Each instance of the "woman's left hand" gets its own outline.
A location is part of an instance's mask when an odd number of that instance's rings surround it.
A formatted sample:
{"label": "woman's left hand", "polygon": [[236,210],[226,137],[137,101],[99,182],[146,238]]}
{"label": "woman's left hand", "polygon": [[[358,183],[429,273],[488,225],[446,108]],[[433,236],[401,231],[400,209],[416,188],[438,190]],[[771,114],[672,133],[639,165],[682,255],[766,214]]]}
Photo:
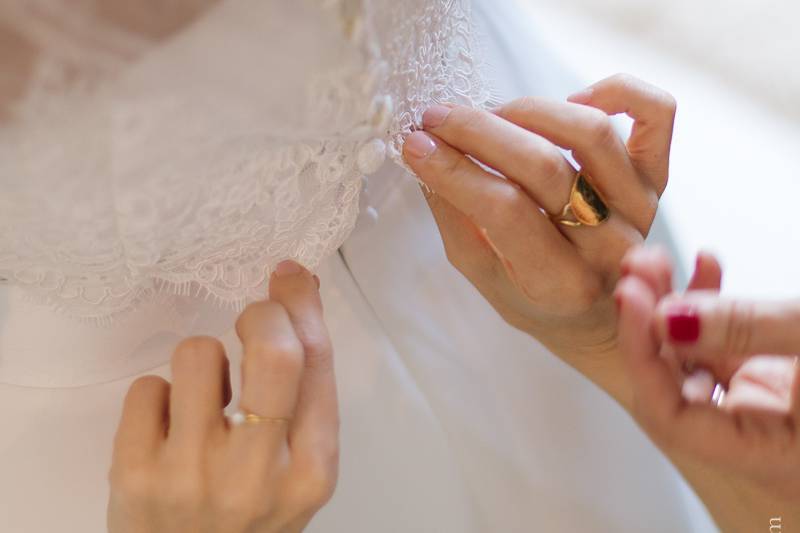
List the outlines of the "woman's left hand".
{"label": "woman's left hand", "polygon": [[241,533],[296,533],[303,530],[318,510],[329,500],[335,487],[338,468],[338,411],[331,345],[324,319],[318,284],[312,274],[296,263],[284,262],[270,281],[270,299],[249,304],[235,323],[243,350],[239,424],[226,419],[222,410],[231,397],[227,356],[221,343],[214,338],[194,337],[183,340],[172,356],[172,384],[154,375],[135,380],[128,393],[116,436],[111,471],[107,529],[113,533],[167,533],[190,532]]}
{"label": "woman's left hand", "polygon": [[[618,75],[603,81],[562,103],[536,98],[525,98],[509,103],[491,113],[459,106],[436,106],[424,113],[423,130],[409,135],[404,148],[405,160],[434,194],[427,195],[450,262],[468,278],[510,324],[528,333],[624,403],[628,387],[619,380],[623,374],[616,347],[616,315],[611,295],[619,275],[620,261],[629,248],[642,242],[649,231],[668,178],[668,163],[676,103],[669,94],[628,76]],[[559,215],[569,199],[576,172],[558,148],[569,149],[610,209],[610,218],[598,227],[567,227],[553,222],[548,215]],[[618,137],[608,115],[626,112],[635,122],[627,144]],[[506,179],[484,169],[477,161],[501,173]]]}
{"label": "woman's left hand", "polygon": [[[768,526],[800,522],[800,371],[796,354],[800,353],[800,336],[797,326],[800,315],[800,301],[760,302],[722,299],[715,288],[678,293],[672,291],[672,266],[668,256],[638,247],[630,252],[624,262],[626,274],[620,281],[615,294],[620,306],[619,338],[621,352],[631,378],[632,396],[631,414],[657,445],[675,461],[704,500],[723,531],[776,531]],[[714,260],[706,256],[705,262],[716,265]]]}

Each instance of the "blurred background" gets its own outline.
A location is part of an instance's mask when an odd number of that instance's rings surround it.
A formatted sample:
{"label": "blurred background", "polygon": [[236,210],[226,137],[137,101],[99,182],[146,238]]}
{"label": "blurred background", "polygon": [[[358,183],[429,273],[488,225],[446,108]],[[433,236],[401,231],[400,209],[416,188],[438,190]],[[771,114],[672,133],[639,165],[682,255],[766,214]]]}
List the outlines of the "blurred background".
{"label": "blurred background", "polygon": [[617,72],[628,72],[669,90],[680,103],[674,137],[671,180],[660,210],[672,229],[681,264],[690,271],[699,248],[717,253],[725,266],[725,291],[731,295],[769,297],[800,296],[800,170],[796,161],[800,151],[800,36],[800,4],[796,0],[518,0],[531,15],[548,44],[587,84]]}

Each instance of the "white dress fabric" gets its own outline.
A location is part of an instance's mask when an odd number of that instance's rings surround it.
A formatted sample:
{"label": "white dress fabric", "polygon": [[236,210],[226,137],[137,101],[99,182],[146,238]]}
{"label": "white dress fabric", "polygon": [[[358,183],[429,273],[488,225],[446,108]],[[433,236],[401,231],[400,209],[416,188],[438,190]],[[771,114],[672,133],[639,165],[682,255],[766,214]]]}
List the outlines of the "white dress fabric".
{"label": "white dress fabric", "polygon": [[[401,141],[432,102],[448,101],[481,106],[488,98],[477,68],[467,0],[435,1],[285,0],[164,1],[125,7],[121,0],[37,0],[0,4],[0,22],[11,26],[34,52],[22,96],[16,98],[0,128],[0,175],[5,190],[0,200],[0,278],[24,287],[69,316],[100,322],[111,321],[159,295],[169,305],[169,295],[192,295],[238,306],[263,294],[267,275],[278,262],[289,257],[313,269],[342,243],[355,223],[362,177],[379,168],[387,152],[398,161]],[[134,15],[160,11],[200,9],[170,34],[157,33],[156,21],[136,25]],[[102,5],[117,5],[115,19],[104,12]]]}
{"label": "white dress fabric", "polygon": [[[694,502],[673,469],[611,400],[527,337],[509,328],[446,261],[435,227],[414,180],[400,167],[388,162],[370,178],[365,200],[379,215],[377,220],[361,220],[338,253],[323,259],[318,268],[329,327],[335,347],[342,416],[341,479],[334,499],[313,521],[308,531],[462,533],[557,531],[627,532],[713,531],[691,514]],[[240,353],[226,312],[198,312],[194,298],[180,295],[168,309],[151,300],[104,329],[76,322],[24,297],[20,289],[0,291],[0,370],[18,383],[0,385],[0,469],[0,521],[3,531],[89,533],[105,530],[106,476],[114,431],[124,394],[134,376],[73,388],[30,387],[20,382],[57,385],[146,369],[168,377],[165,361],[176,341],[186,332],[220,334],[236,369]],[[546,55],[533,37],[530,24],[510,0],[476,0],[476,18],[483,24],[497,87],[504,96],[538,93],[561,97],[577,87]],[[84,354],[75,366],[51,354],[66,349]],[[127,354],[102,368],[109,352]]]}

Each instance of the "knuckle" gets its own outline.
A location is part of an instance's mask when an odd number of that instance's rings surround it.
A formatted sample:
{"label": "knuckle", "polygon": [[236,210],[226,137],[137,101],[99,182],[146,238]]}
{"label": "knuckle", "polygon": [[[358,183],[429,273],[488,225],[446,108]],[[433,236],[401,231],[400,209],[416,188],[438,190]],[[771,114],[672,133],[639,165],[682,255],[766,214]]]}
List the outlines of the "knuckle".
{"label": "knuckle", "polygon": [[639,83],[639,79],[632,75],[628,73],[624,72],[619,72],[609,77],[608,81],[615,85],[622,86],[630,86]]}
{"label": "knuckle", "polygon": [[299,340],[295,337],[281,336],[280,338],[268,339],[259,339],[250,341],[246,348],[247,360],[260,366],[268,367],[270,371],[280,375],[292,375],[301,371],[304,364],[304,350]]}
{"label": "knuckle", "polygon": [[265,312],[265,308],[272,302],[266,301],[257,301],[249,304],[244,309],[239,315],[235,323],[235,329],[238,335],[241,337],[245,328],[247,323],[255,317],[259,316]]}
{"label": "knuckle", "polygon": [[332,354],[333,350],[331,342],[326,331],[320,331],[312,333],[307,333],[303,341],[305,365],[306,367],[320,370],[330,368],[332,361]]}
{"label": "knuckle", "polygon": [[755,323],[755,306],[752,302],[738,301],[733,301],[731,305],[727,322],[726,333],[725,352],[729,354],[736,354],[745,355],[751,353]]}
{"label": "knuckle", "polygon": [[595,148],[604,148],[613,144],[616,139],[616,133],[608,116],[600,110],[588,109],[585,120],[585,128],[588,143]]}
{"label": "knuckle", "polygon": [[557,191],[561,190],[565,184],[563,176],[565,165],[565,161],[562,155],[558,152],[553,151],[549,151],[537,159],[537,163],[539,168],[540,176],[544,190],[552,190]]}
{"label": "knuckle", "polygon": [[529,201],[522,191],[514,185],[506,182],[496,192],[496,201],[492,202],[489,208],[491,211],[492,219],[497,221],[501,226],[512,226],[518,224],[531,208]]}

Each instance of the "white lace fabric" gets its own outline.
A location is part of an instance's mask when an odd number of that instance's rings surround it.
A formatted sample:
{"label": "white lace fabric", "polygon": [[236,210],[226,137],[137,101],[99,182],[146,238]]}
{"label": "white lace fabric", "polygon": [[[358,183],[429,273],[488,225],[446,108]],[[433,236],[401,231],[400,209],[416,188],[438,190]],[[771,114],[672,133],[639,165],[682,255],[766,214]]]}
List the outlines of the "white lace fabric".
{"label": "white lace fabric", "polygon": [[[153,0],[110,11],[102,0],[36,0],[0,6],[0,29],[11,27],[32,54],[22,92],[0,110],[0,184],[0,280],[25,287],[32,296],[73,317],[98,322],[110,321],[156,297],[190,295],[237,307],[264,294],[267,277],[279,260],[293,259],[312,269],[343,242],[355,224],[362,177],[379,168],[387,151],[399,163],[403,138],[420,121],[421,113],[435,101],[481,106],[491,98],[481,77],[467,0],[326,0],[287,2],[280,0]],[[147,10],[161,9],[161,18]]]}

